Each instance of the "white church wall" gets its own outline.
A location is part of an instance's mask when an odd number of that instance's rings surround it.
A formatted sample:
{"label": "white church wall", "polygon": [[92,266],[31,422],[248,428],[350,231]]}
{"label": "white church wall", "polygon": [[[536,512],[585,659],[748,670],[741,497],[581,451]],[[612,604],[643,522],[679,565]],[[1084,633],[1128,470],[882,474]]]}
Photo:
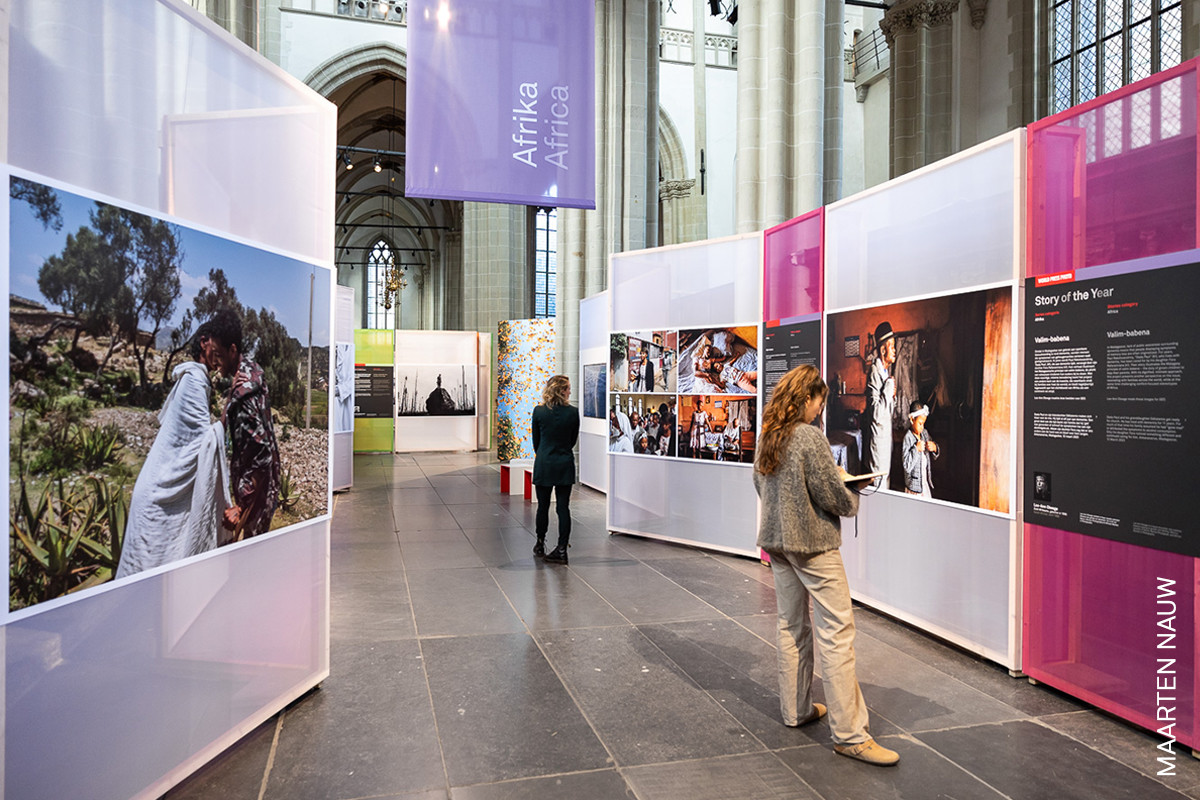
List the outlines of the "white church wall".
{"label": "white church wall", "polygon": [[871,86],[862,105],[863,117],[864,188],[870,188],[888,180],[890,171],[890,83],[889,78],[883,78]]}
{"label": "white church wall", "polygon": [[696,152],[696,108],[694,84],[695,68],[690,65],[660,61],[660,92],[659,103],[669,116],[679,134],[686,155],[688,173],[685,178],[695,177],[698,162]]}
{"label": "white church wall", "polygon": [[297,9],[281,9],[280,65],[288,72],[303,81],[319,66],[340,53],[377,42],[385,42],[406,51],[408,31],[404,25],[382,23],[333,14],[331,8],[329,14]]}
{"label": "white church wall", "polygon": [[706,123],[707,127],[706,170],[706,193],[708,212],[708,238],[713,239],[736,234],[735,213],[736,163],[737,75],[735,70],[710,68],[706,72]]}

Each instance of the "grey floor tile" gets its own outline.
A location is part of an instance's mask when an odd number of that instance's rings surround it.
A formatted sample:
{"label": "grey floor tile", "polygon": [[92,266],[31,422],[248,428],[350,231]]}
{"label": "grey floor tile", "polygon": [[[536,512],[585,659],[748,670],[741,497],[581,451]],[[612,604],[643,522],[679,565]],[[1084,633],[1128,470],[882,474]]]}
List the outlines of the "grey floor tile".
{"label": "grey floor tile", "polygon": [[760,559],[720,553],[708,553],[708,557],[762,583],[773,587],[773,578],[771,569],[769,565],[764,565]]}
{"label": "grey floor tile", "polygon": [[389,495],[395,511],[398,516],[403,515],[409,507],[416,506],[442,505],[443,503],[436,490],[431,487],[426,488],[402,488],[396,489]]}
{"label": "grey floor tile", "polygon": [[525,626],[494,581],[486,568],[449,570],[407,570],[407,577],[419,636],[461,635],[525,631]]}
{"label": "grey floor tile", "polygon": [[634,627],[619,627],[568,631],[550,631],[537,633],[548,657],[565,680],[621,767],[760,751],[765,748]]}
{"label": "grey floor tile", "polygon": [[736,622],[749,630],[772,647],[777,647],[778,613],[773,613],[737,617],[733,618]]}
{"label": "grey floor tile", "polygon": [[[508,565],[515,561],[505,544],[505,540],[496,529],[486,529],[484,530],[467,530],[463,532],[483,564],[488,567]],[[529,558],[533,543],[532,538],[527,544],[520,547],[518,551],[518,558]]]}
{"label": "grey floor tile", "polygon": [[[818,721],[796,728],[783,726],[778,690],[777,651],[729,619],[674,624],[639,626],[642,632],[730,714],[769,748],[776,749],[831,741],[828,721]],[[871,731],[876,736],[902,732],[876,712],[871,717]],[[825,702],[822,683],[818,679],[814,685],[814,702]]]}
{"label": "grey floor tile", "polygon": [[544,564],[531,562],[490,569],[493,576],[530,630],[578,628],[628,624],[626,620],[605,600],[597,594],[570,570]]}
{"label": "grey floor tile", "polygon": [[1158,777],[1156,773],[1163,767],[1156,759],[1167,754],[1155,748],[1166,740],[1158,735],[1147,732],[1093,711],[1077,711],[1063,714],[1043,716],[1040,720],[1055,730],[1073,738],[1130,767],[1178,791],[1191,795],[1200,793],[1200,761],[1185,752],[1175,757],[1175,775]]}
{"label": "grey floor tile", "polygon": [[855,618],[859,631],[891,645],[926,664],[1030,716],[1070,712],[1086,707],[1083,703],[1043,685],[1033,686],[1027,680],[1012,678],[1005,668],[957,649],[862,607],[855,607]]}
{"label": "grey floor tile", "polygon": [[293,800],[297,798],[348,798],[427,791],[447,786],[420,650],[415,640],[389,642],[333,644],[331,675],[320,688],[286,711],[265,796],[266,800]]}
{"label": "grey floor tile", "polygon": [[466,537],[461,535],[454,541],[447,542],[439,541],[416,541],[402,543],[401,548],[407,570],[446,570],[479,567],[485,566]]}
{"label": "grey floor tile", "polygon": [[395,541],[390,543],[376,544],[342,543],[335,542],[331,543],[331,572],[335,574],[354,572],[380,572],[401,571],[404,567],[399,544]]}
{"label": "grey floor tile", "polygon": [[590,564],[581,558],[572,560],[571,568],[633,623],[639,623],[714,618],[721,616],[719,611],[653,570],[639,563],[615,561],[607,564]]}
{"label": "grey floor tile", "polygon": [[531,637],[523,634],[460,637],[426,640],[423,647],[449,781],[452,786],[487,783],[518,778],[604,768],[608,759],[607,753]]}
{"label": "grey floor tile", "polygon": [[389,496],[396,491],[401,491],[415,489],[433,489],[432,485],[428,479],[423,475],[419,477],[416,477],[391,480],[388,484]]}
{"label": "grey floor tile", "polygon": [[442,528],[430,530],[401,530],[396,532],[397,538],[401,545],[419,542],[458,543],[467,541],[463,531],[457,528]]}
{"label": "grey floor tile", "polygon": [[668,558],[664,559],[643,559],[644,563],[677,583],[706,602],[728,615],[733,616],[769,613],[777,609],[774,589],[710,558],[695,559]]}
{"label": "grey floor tile", "polygon": [[331,598],[331,636],[332,640],[366,642],[413,638],[416,634],[404,572],[357,572],[332,575]]}
{"label": "grey floor tile", "polygon": [[987,725],[918,734],[920,740],[1011,798],[1052,798],[1056,800],[1089,800],[1102,796],[1105,800],[1154,798],[1163,800],[1184,796],[1138,772],[1055,731],[1031,721],[1017,721],[994,725]]}
{"label": "grey floor tile", "polygon": [[522,527],[521,523],[508,514],[502,507],[494,503],[481,503],[479,504],[466,504],[452,505],[448,507],[453,517],[463,529],[478,529],[491,528]]}
{"label": "grey floor tile", "polygon": [[397,510],[395,525],[395,530],[415,530],[456,529],[460,527],[446,506],[413,506]]}
{"label": "grey floor tile", "polygon": [[649,538],[623,534],[615,534],[613,540],[616,544],[636,558],[646,559],[691,558],[701,559],[706,557],[704,552],[695,548],[656,540]]}
{"label": "grey floor tile", "polygon": [[[900,763],[890,767],[881,767],[858,762],[835,753],[831,746],[815,746],[778,751],[777,756],[825,799],[910,800],[1006,800],[1004,795],[921,744],[904,736],[880,737],[879,744],[900,753]],[[1058,800],[1054,794],[1012,795],[1011,800]]]}
{"label": "grey floor tile", "polygon": [[926,665],[891,646],[865,635],[856,637],[855,643],[857,676],[869,708],[887,718],[906,731],[911,732],[1023,718],[1023,713]]}
{"label": "grey floor tile", "polygon": [[462,486],[438,487],[437,491],[442,502],[450,507],[493,502],[501,496],[497,493],[488,490],[469,482],[468,485]]}
{"label": "grey floor tile", "polygon": [[641,800],[789,800],[822,800],[772,753],[754,754],[632,768],[625,771],[626,778]]}
{"label": "grey floor tile", "polygon": [[621,776],[614,770],[598,771],[534,778],[452,789],[454,800],[564,800],[576,798],[580,800],[637,800]]}
{"label": "grey floor tile", "polygon": [[272,717],[164,795],[164,800],[206,800],[217,797],[227,800],[258,800],[261,784],[267,765],[277,723],[277,717]]}

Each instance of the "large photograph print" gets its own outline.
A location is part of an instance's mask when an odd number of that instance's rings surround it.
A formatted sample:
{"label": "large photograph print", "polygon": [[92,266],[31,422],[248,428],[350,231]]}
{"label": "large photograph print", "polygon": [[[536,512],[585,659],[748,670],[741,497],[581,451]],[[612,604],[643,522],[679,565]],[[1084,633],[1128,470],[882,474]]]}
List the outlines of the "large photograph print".
{"label": "large photograph print", "polygon": [[886,486],[895,491],[1006,513],[1010,511],[1012,380],[1012,289],[1005,287],[830,314],[827,321],[826,379],[830,387],[826,415],[826,430],[838,461],[850,473],[887,472]]}
{"label": "large photograph print", "polygon": [[476,365],[397,365],[395,383],[397,416],[472,416],[476,414],[477,375],[478,369]]}
{"label": "large photograph print", "polygon": [[10,185],[10,609],[17,610],[326,514],[329,464],[330,284],[327,270],[20,178]]}
{"label": "large photograph print", "polygon": [[685,458],[740,463],[753,463],[756,444],[757,425],[756,398],[732,396],[691,395],[679,397],[679,456]]}
{"label": "large photograph print", "polygon": [[614,394],[609,412],[609,452],[657,456],[677,456],[676,395]]}
{"label": "large photograph print", "polygon": [[729,327],[679,331],[678,390],[680,394],[757,394],[759,373],[758,326]]}

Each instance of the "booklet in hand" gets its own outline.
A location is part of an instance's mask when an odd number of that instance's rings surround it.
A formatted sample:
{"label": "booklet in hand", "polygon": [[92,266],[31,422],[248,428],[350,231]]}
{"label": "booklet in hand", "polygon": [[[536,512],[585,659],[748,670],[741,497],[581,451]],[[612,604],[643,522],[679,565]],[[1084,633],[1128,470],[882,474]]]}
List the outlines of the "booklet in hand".
{"label": "booklet in hand", "polygon": [[854,483],[872,481],[887,474],[888,473],[881,471],[858,475],[843,474],[843,481],[846,483]]}

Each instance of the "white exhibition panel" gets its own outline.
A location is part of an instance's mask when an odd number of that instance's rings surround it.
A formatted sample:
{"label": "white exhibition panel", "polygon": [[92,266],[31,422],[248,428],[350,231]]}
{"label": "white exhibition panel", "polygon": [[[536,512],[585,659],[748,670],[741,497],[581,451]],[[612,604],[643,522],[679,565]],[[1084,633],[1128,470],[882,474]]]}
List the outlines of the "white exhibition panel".
{"label": "white exhibition panel", "polygon": [[[607,375],[609,357],[609,294],[606,290],[580,301],[580,335],[579,372],[576,393],[581,415],[579,446],[579,482],[602,492],[607,492],[608,486],[608,424],[606,419],[599,419],[583,415],[583,392],[585,387],[584,366],[590,364],[603,364]],[[608,400],[606,392],[603,401],[607,409]]]}
{"label": "white exhibition panel", "polygon": [[6,698],[5,797],[26,800],[60,800],[68,797],[121,800],[137,796],[155,797],[315,685],[314,674],[328,673],[327,595],[324,590],[328,567],[328,522],[320,521],[213,552],[14,621],[4,626]]}
{"label": "white exhibition panel", "polygon": [[856,537],[854,519],[842,520],[842,554],[853,598],[1011,668],[1020,668],[1007,657],[1017,643],[1009,638],[1020,634],[1012,624],[1011,595],[1020,565],[1012,561],[1013,523],[1006,517],[943,503],[924,501],[888,491],[861,498]]}
{"label": "white exhibition panel", "polygon": [[672,458],[610,455],[611,483],[608,498],[608,526],[611,531],[644,535],[753,556],[757,556],[757,499],[752,480],[752,465],[725,465]]}
{"label": "white exhibition panel", "polygon": [[463,365],[476,376],[476,416],[422,416],[412,417],[396,416],[395,421],[394,448],[396,452],[406,452],[476,450],[481,432],[478,416],[489,413],[483,408],[483,399],[488,393],[485,384],[479,381],[484,377],[479,360],[482,352],[479,334],[475,332],[395,330],[395,364],[398,370],[407,367]]}
{"label": "white exhibition panel", "polygon": [[477,434],[476,449],[487,450],[491,447],[492,401],[493,394],[492,381],[492,369],[493,347],[491,333],[478,333],[478,358]]}
{"label": "white exhibition panel", "polygon": [[1025,133],[1020,129],[828,206],[825,225],[825,305],[828,312],[857,306],[878,304],[905,297],[952,292],[1019,278],[1023,242],[1022,207],[1024,192]]}
{"label": "white exhibition panel", "polygon": [[[338,285],[335,292],[333,323],[335,347],[349,347],[350,352],[354,353],[354,327],[356,320],[355,288]],[[332,489],[336,491],[351,488],[353,484],[353,419],[349,430],[340,432],[336,423],[333,427]],[[331,413],[335,403],[331,401],[330,405]]]}
{"label": "white exhibition panel", "polygon": [[[762,284],[762,233],[755,233],[702,242],[619,254],[610,257],[609,331],[660,330],[738,325],[759,325],[761,347]],[[609,453],[608,530],[649,536],[731,552],[757,556],[757,497],[753,487],[751,465]]]}
{"label": "white exhibition panel", "polygon": [[[30,800],[84,797],[100,800],[158,796],[328,676],[329,519],[325,517],[5,616],[3,797]],[[322,267],[332,286],[334,170],[294,170],[329,158],[336,144],[336,108],[179,0],[93,0],[74,8],[32,0],[12,0],[4,19],[10,79],[6,88],[7,162],[21,170],[266,250],[280,251]],[[9,250],[5,240],[1,258],[7,279]],[[8,439],[7,416],[0,429]]]}
{"label": "white exhibition panel", "polygon": [[[826,210],[825,267],[826,313],[1005,284],[1015,286],[1011,332],[1012,380],[1010,485],[1009,508],[1019,509],[1017,470],[1019,456],[1020,294],[1024,268],[1025,133],[1022,128],[832,205]],[[1020,668],[1020,525],[1017,513],[1001,514],[884,491],[862,500],[856,540],[853,520],[843,522],[843,549],[852,594],[858,600],[1015,670]]]}
{"label": "white exhibition panel", "polygon": [[754,324],[761,319],[762,233],[756,233],[703,242],[616,254],[610,262],[611,331],[691,328],[737,324]]}

